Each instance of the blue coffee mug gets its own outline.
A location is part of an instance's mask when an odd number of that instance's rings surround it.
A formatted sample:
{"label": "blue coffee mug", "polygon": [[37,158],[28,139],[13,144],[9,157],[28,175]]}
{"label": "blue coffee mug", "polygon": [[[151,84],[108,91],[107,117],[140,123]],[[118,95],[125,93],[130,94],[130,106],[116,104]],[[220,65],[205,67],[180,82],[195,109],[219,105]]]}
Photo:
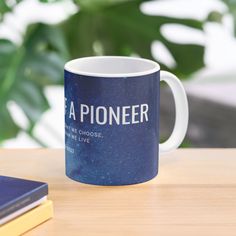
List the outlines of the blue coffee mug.
{"label": "blue coffee mug", "polygon": [[[188,105],[186,95],[183,87],[179,80],[173,74],[160,70],[159,64],[151,60],[131,57],[108,56],[78,58],[65,64],[65,141],[66,175],[74,180],[84,183],[99,185],[124,185],[140,183],[150,180],[157,175],[159,154],[175,149],[180,145],[186,133],[188,121]],[[176,119],[173,131],[169,139],[164,144],[159,144],[159,129],[160,81],[165,81],[170,87],[174,96],[176,111]]]}

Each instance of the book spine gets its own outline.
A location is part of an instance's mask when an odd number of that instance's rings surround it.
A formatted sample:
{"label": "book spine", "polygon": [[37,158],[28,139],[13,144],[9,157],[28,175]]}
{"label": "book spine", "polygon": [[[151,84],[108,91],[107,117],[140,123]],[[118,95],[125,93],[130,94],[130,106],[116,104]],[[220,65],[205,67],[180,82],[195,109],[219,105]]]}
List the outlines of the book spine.
{"label": "book spine", "polygon": [[16,199],[16,200],[11,202],[2,208],[1,207],[0,214],[0,219],[5,217],[14,212],[44,197],[48,195],[48,186],[49,185],[45,184],[32,191],[28,192],[21,197]]}

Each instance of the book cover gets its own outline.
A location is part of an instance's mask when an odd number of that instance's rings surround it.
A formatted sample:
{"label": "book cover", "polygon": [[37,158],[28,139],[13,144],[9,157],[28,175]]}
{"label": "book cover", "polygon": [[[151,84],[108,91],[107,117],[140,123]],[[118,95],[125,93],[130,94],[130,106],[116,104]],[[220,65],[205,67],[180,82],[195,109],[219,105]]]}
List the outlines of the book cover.
{"label": "book cover", "polygon": [[0,176],[0,219],[4,218],[9,215],[27,206],[48,195],[48,186],[46,183],[35,181],[27,180],[16,178],[5,176]]}
{"label": "book cover", "polygon": [[40,224],[53,217],[53,206],[52,201],[47,200],[47,201],[29,211],[24,214],[5,224],[1,226],[0,227],[0,236],[18,236],[26,232]]}

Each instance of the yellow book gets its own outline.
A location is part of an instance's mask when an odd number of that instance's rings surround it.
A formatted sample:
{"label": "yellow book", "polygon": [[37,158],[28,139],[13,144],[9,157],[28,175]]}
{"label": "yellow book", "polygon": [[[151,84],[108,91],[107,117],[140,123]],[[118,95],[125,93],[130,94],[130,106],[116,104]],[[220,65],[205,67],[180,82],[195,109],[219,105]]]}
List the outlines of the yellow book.
{"label": "yellow book", "polygon": [[52,201],[47,200],[43,203],[37,207],[16,218],[9,222],[1,226],[0,227],[0,236],[18,236],[33,228],[47,220],[53,217],[53,206]]}

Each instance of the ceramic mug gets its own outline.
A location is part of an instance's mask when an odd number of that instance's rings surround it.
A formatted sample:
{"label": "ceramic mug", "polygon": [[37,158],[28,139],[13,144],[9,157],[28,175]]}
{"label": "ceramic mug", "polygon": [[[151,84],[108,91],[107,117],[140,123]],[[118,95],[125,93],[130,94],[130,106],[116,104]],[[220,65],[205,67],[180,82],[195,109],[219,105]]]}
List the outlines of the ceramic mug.
{"label": "ceramic mug", "polygon": [[[66,175],[74,180],[85,183],[99,185],[124,185],[140,183],[150,180],[157,175],[159,154],[176,149],[181,143],[186,133],[188,121],[188,105],[186,95],[183,86],[176,76],[168,72],[161,71],[158,63],[147,59],[115,56],[83,57],[67,62],[65,67],[65,137]],[[159,145],[159,129],[160,81],[165,81],[170,87],[174,96],[176,112],[175,126],[169,139],[163,143]]]}

